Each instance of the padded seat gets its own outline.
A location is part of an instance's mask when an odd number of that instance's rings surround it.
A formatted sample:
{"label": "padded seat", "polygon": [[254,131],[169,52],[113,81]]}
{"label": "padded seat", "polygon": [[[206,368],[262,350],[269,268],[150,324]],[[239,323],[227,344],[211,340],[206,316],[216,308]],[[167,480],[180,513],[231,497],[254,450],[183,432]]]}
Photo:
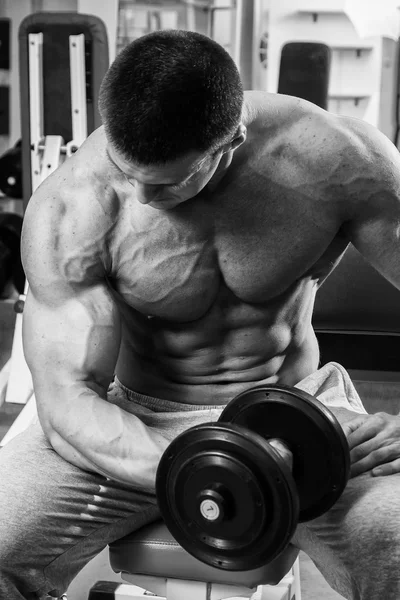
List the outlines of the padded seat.
{"label": "padded seat", "polygon": [[291,545],[273,561],[267,565],[254,570],[234,572],[221,570],[207,565],[193,557],[178,544],[169,532],[162,520],[150,524],[110,545],[110,563],[113,570],[118,573],[137,574],[156,577],[187,580],[243,586],[251,588],[266,584],[277,585],[292,567],[298,555],[298,549]]}

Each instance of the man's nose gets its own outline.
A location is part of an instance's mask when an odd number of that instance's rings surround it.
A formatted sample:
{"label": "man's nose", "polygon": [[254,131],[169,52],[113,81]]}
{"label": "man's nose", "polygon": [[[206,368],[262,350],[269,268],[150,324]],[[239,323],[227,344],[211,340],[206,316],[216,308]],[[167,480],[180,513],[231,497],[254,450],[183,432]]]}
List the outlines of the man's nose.
{"label": "man's nose", "polygon": [[157,186],[136,182],[135,189],[138,201],[143,204],[148,204],[152,201],[157,199],[160,194],[159,186]]}

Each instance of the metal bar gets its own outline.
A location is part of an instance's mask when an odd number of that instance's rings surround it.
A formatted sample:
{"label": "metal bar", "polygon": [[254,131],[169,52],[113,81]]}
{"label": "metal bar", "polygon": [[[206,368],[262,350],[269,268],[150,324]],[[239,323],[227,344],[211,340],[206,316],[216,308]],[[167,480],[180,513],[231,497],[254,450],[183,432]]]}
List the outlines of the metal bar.
{"label": "metal bar", "polygon": [[16,420],[12,424],[1,441],[1,447],[5,446],[11,440],[26,429],[37,420],[37,412],[36,399],[32,391],[30,395],[26,402],[26,404]]}
{"label": "metal bar", "polygon": [[221,10],[231,10],[235,8],[235,0],[233,0],[232,4],[228,6],[213,6],[206,2],[202,2],[197,0],[182,0],[182,5],[200,9],[201,9],[205,12],[213,12]]}
{"label": "metal bar", "polygon": [[5,401],[11,403],[26,404],[33,392],[33,386],[32,377],[24,356],[22,337],[22,312],[16,315],[13,341],[11,357],[11,367],[7,385]]}
{"label": "metal bar", "polygon": [[256,12],[258,3],[257,0],[237,0],[236,27],[234,59],[239,69],[243,84],[244,89],[252,89],[253,83],[254,47],[254,40],[255,22],[258,16]]}
{"label": "metal bar", "polygon": [[30,132],[31,154],[31,167],[32,191],[34,191],[41,182],[40,171],[41,173],[40,156],[38,146],[43,139],[43,55],[43,33],[37,33],[35,34],[29,34],[28,38],[29,48],[28,58],[29,62],[29,90]]}
{"label": "metal bar", "polygon": [[[69,144],[62,144],[60,148],[60,154],[63,155],[68,155],[72,154],[77,151],[78,147],[76,146],[72,146]],[[38,147],[40,151],[44,151],[45,149],[45,144],[41,142]]]}
{"label": "metal bar", "polygon": [[61,148],[64,143],[62,136],[54,135],[48,135],[45,139],[45,145],[43,153],[41,176],[43,182],[51,173],[57,169],[60,163]]}
{"label": "metal bar", "polygon": [[260,24],[262,12],[262,0],[254,0],[253,13],[253,21],[252,25],[251,38],[252,42],[251,47],[252,58],[251,63],[252,72],[251,73],[251,90],[256,86],[257,78],[259,72],[260,66],[259,52],[260,38]]}
{"label": "metal bar", "polygon": [[209,37],[214,40],[215,20],[215,13],[218,11],[223,11],[225,10],[234,11],[236,8],[235,2],[229,6],[210,6],[208,10],[209,14],[209,25],[208,23]]}
{"label": "metal bar", "polygon": [[0,407],[1,407],[5,400],[9,376],[11,369],[11,357],[7,362],[2,368],[0,372]]}
{"label": "metal bar", "polygon": [[87,137],[87,116],[86,93],[86,78],[85,55],[85,36],[83,34],[69,36],[70,63],[71,99],[72,135],[74,144],[80,146]]}
{"label": "metal bar", "polygon": [[208,38],[209,36],[212,40],[214,39],[215,21],[215,14],[217,11],[224,10],[228,10],[232,11],[236,8],[234,4],[230,6],[211,6],[206,10],[209,14],[208,29]]}
{"label": "metal bar", "polygon": [[182,0],[181,4],[190,7],[204,9],[202,10],[207,11],[211,8],[207,0],[205,1],[207,2],[203,2],[196,0]]}
{"label": "metal bar", "polygon": [[237,0],[236,5],[236,10],[234,22],[234,36],[233,34],[234,43],[233,58],[240,72],[241,45],[242,43],[242,34],[241,23],[243,16],[243,0]]}

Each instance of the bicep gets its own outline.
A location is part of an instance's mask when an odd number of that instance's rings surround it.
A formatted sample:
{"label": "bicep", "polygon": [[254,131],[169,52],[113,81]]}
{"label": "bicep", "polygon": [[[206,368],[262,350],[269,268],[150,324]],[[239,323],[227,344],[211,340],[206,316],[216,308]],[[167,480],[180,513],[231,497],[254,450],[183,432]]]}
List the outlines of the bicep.
{"label": "bicep", "polygon": [[381,213],[367,220],[364,218],[352,223],[349,228],[349,237],[354,246],[371,265],[392,284],[400,289],[400,242],[399,237],[400,215],[400,208],[399,206],[398,216],[387,214],[383,207]]}
{"label": "bicep", "polygon": [[25,356],[32,375],[39,412],[42,421],[51,422],[61,402],[67,404],[69,399],[89,388],[105,399],[108,385],[112,378],[119,350],[120,338],[120,324],[118,312],[110,292],[104,284],[97,284],[75,294],[54,306],[44,301],[30,289],[25,305],[23,324],[23,339]]}
{"label": "bicep", "polygon": [[24,309],[23,336],[25,356],[32,375],[41,423],[49,423],[55,415],[63,415],[62,404],[67,408],[69,397],[76,396],[89,388],[105,399],[109,382],[112,378],[119,350],[120,338],[120,322],[118,310],[106,279],[101,255],[102,237],[99,224],[95,218],[98,231],[92,232],[86,218],[79,220],[76,210],[59,200],[33,196],[25,215],[22,239],[22,258],[29,285],[29,290]]}

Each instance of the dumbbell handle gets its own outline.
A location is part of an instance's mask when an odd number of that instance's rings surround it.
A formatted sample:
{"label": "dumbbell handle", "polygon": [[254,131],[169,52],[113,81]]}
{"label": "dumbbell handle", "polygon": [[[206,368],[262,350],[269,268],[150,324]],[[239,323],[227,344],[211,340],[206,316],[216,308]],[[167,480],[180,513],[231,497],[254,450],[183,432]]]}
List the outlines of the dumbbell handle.
{"label": "dumbbell handle", "polygon": [[291,472],[293,468],[293,455],[288,446],[284,441],[278,438],[271,438],[267,440],[270,445],[278,452],[288,466]]}
{"label": "dumbbell handle", "polygon": [[[216,484],[203,489],[201,496],[199,498],[199,509],[202,516],[207,522],[219,522],[224,518],[225,510],[225,502],[224,495],[219,488],[222,486]],[[286,443],[278,438],[271,438],[266,440],[281,457],[292,472],[293,465],[293,455]]]}

